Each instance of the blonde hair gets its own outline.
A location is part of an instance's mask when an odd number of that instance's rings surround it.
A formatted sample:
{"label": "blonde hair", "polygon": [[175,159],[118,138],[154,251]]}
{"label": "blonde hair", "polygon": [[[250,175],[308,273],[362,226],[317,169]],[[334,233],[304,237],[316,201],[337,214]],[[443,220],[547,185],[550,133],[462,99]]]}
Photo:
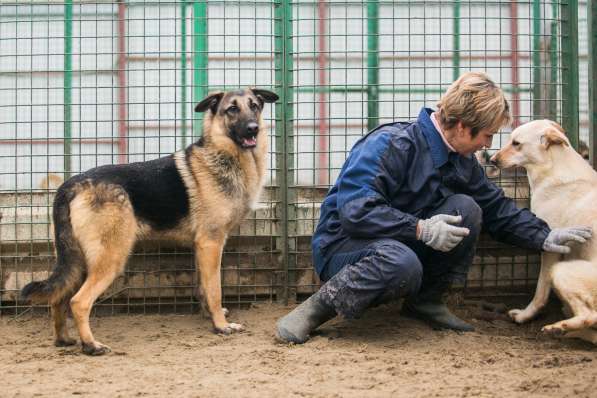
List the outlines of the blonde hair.
{"label": "blonde hair", "polygon": [[460,121],[466,126],[471,128],[471,136],[475,137],[482,129],[489,129],[494,132],[511,123],[512,119],[509,105],[502,91],[485,73],[477,72],[466,72],[452,83],[442,98],[437,104],[440,123],[448,129],[452,128]]}

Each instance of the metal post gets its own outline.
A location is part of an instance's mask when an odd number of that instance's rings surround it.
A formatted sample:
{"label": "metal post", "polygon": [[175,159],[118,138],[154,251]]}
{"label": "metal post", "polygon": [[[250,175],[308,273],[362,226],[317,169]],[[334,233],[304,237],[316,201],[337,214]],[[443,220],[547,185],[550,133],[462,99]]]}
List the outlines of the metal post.
{"label": "metal post", "polygon": [[69,179],[72,170],[71,157],[72,125],[72,41],[73,7],[72,0],[65,0],[64,30],[64,44],[65,48],[64,59],[64,141],[63,145],[64,157],[63,161],[64,169],[64,180]]}
{"label": "metal post", "polygon": [[562,49],[561,53],[562,61],[562,126],[566,132],[572,146],[576,149],[578,148],[579,134],[579,71],[578,48],[578,2],[575,0],[568,0],[561,3]]}
{"label": "metal post", "polygon": [[460,74],[460,15],[461,1],[457,0],[453,4],[453,49],[452,53],[453,71],[453,80],[455,81],[459,78]]}
{"label": "metal post", "polygon": [[[319,153],[318,158],[318,184],[323,186],[328,184],[328,137],[327,105],[327,93],[322,89],[319,93],[319,132],[318,130],[319,144],[318,149]],[[327,86],[326,73],[327,60],[326,37],[327,8],[325,0],[318,0],[318,21],[319,34],[318,47],[319,86],[323,88]]]}
{"label": "metal post", "polygon": [[559,50],[558,27],[559,10],[558,3],[554,1],[552,4],[552,20],[550,29],[551,35],[550,39],[549,52],[550,75],[547,86],[548,110],[547,118],[554,120],[557,120],[558,96],[558,86],[559,82],[558,69]]}
{"label": "metal post", "polygon": [[278,239],[280,254],[279,260],[283,271],[283,283],[280,300],[288,303],[291,294],[289,290],[290,280],[295,277],[290,272],[291,268],[289,250],[289,229],[290,195],[289,188],[293,182],[294,166],[293,149],[293,91],[292,87],[293,77],[292,40],[292,0],[276,0],[274,4],[275,10],[275,83],[280,99],[276,104],[275,110],[276,114],[275,132],[276,136],[276,179],[279,186],[280,198],[279,217],[280,235]]}
{"label": "metal post", "polygon": [[541,27],[540,22],[541,4],[540,0],[533,0],[532,17],[533,21],[532,26],[532,33],[533,37],[532,46],[532,57],[533,95],[533,118],[539,118],[542,113],[541,100],[541,72],[540,41]]}
{"label": "metal post", "polygon": [[[194,70],[193,93],[193,102],[197,103],[207,96],[208,88],[208,55],[207,18],[207,0],[195,0],[193,4],[193,43],[194,47],[193,62]],[[202,130],[202,119],[196,112],[194,115],[193,129],[195,138],[201,136]]]}
{"label": "metal post", "polygon": [[587,5],[588,9],[587,12],[588,19],[587,23],[588,27],[588,46],[589,58],[588,62],[589,102],[589,142],[591,162],[592,162],[594,169],[597,165],[597,91],[594,86],[597,81],[597,27],[594,26],[597,22],[597,0],[588,0]]}
{"label": "metal post", "polygon": [[126,6],[124,0],[120,0],[118,4],[118,70],[117,74],[118,78],[118,115],[119,145],[118,143],[119,153],[118,162],[121,164],[127,163],[128,159],[128,136],[126,118],[127,118],[126,105],[126,57],[125,34],[125,16]]}
{"label": "metal post", "polygon": [[180,8],[181,16],[181,120],[181,144],[182,148],[186,148],[187,144],[186,140],[187,128],[187,23],[186,19],[187,9],[187,0],[182,0]]}
{"label": "metal post", "polygon": [[520,87],[519,82],[519,73],[518,50],[518,2],[510,2],[510,39],[511,49],[510,47],[512,86],[512,105],[513,127],[517,127],[520,123],[520,95],[518,91]]}
{"label": "metal post", "polygon": [[369,0],[367,3],[367,56],[368,78],[367,92],[368,96],[367,105],[368,103],[368,120],[367,124],[369,131],[377,126],[379,122],[379,53],[378,49],[379,33],[378,19],[379,17],[379,0]]}

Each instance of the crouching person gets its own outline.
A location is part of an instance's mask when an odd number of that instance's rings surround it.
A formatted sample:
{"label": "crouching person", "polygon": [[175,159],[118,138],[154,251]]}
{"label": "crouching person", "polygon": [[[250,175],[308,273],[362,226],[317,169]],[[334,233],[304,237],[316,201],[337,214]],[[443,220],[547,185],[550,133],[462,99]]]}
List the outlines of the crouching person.
{"label": "crouching person", "polygon": [[484,73],[466,73],[451,85],[438,104],[437,111],[423,108],[414,122],[385,124],[373,130],[356,143],[345,163],[336,182],[322,203],[320,219],[312,240],[314,267],[323,283],[318,292],[277,322],[277,337],[285,342],[304,343],[314,329],[337,315],[347,318],[357,318],[368,308],[383,301],[405,297],[402,314],[425,321],[434,327],[472,332],[473,326],[453,314],[445,304],[445,294],[453,281],[464,281],[471,265],[482,224],[493,237],[501,241],[532,249],[565,252],[572,241],[582,242],[592,234],[589,228],[565,228],[552,231],[545,222],[526,209],[519,209],[511,199],[505,197],[502,190],[486,178],[483,169],[473,155],[475,151],[491,146],[493,135],[511,121],[509,106],[502,92]]}

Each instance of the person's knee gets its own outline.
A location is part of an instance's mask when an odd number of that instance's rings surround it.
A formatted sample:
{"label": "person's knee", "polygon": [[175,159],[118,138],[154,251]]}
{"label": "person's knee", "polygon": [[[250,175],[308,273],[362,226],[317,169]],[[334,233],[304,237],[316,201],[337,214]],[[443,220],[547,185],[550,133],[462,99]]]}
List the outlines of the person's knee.
{"label": "person's knee", "polygon": [[382,260],[379,261],[380,269],[380,277],[385,283],[387,288],[393,290],[398,290],[400,295],[402,296],[414,293],[420,288],[423,272],[423,268],[421,262],[416,254],[407,246],[397,241],[392,242],[385,242],[377,247],[375,253]]}
{"label": "person's knee", "polygon": [[455,207],[463,219],[462,226],[467,228],[471,231],[471,235],[477,235],[480,233],[482,220],[482,210],[473,198],[467,195],[461,194],[456,194],[454,197]]}

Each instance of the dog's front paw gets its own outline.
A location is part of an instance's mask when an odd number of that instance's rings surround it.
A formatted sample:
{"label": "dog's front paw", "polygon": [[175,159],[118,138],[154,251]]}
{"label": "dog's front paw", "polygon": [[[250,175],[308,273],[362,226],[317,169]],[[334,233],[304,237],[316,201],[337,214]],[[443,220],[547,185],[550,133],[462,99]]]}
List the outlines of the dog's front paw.
{"label": "dog's front paw", "polygon": [[112,350],[107,346],[98,342],[93,342],[91,343],[82,343],[82,350],[86,355],[95,356],[100,356],[108,353]]}
{"label": "dog's front paw", "polygon": [[514,309],[509,311],[508,310],[508,314],[511,319],[515,322],[519,324],[526,322],[529,318],[525,312],[524,310],[518,309]]}
{"label": "dog's front paw", "polygon": [[244,328],[241,324],[231,323],[227,323],[229,324],[219,327],[216,326],[215,329],[216,333],[221,334],[227,335],[244,330]]}

